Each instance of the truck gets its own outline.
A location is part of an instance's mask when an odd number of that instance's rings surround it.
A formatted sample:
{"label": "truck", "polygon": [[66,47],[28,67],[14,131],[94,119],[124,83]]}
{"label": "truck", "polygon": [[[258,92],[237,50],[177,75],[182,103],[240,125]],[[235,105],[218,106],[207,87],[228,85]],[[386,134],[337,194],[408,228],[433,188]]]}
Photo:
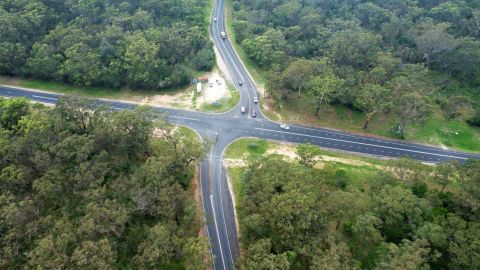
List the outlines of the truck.
{"label": "truck", "polygon": [[226,39],[226,32],[225,31],[221,31],[220,34],[222,38],[222,39]]}

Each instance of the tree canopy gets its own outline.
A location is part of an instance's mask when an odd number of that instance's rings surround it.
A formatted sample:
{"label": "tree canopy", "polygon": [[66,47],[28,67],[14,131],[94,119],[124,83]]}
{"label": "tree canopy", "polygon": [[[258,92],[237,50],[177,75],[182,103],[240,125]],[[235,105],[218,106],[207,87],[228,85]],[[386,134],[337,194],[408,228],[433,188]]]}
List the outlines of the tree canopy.
{"label": "tree canopy", "polygon": [[209,70],[214,64],[215,57],[208,35],[206,18],[210,4],[203,0],[159,1],[141,0],[114,1],[96,0],[83,1],[7,0],[0,2],[0,74],[30,77],[45,80],[53,80],[82,86],[103,86],[117,88],[127,86],[131,88],[158,89],[183,85],[190,81],[192,72],[196,70]]}
{"label": "tree canopy", "polygon": [[[338,0],[300,1],[286,0],[259,2],[248,0],[239,0],[234,3],[233,24],[237,41],[267,80],[265,85],[269,97],[273,97],[276,107],[283,108],[284,104],[303,108],[305,112],[322,117],[320,106],[330,104],[353,110],[359,109],[365,113],[364,129],[368,129],[368,124],[375,114],[391,113],[396,122],[392,136],[404,137],[405,126],[416,123],[425,118],[425,102],[438,111],[443,110],[446,121],[455,117],[464,122],[474,115],[469,108],[470,104],[480,108],[480,67],[480,33],[479,29],[480,7],[476,1],[456,0],[432,1],[390,1],[370,0],[360,1]],[[474,126],[477,121],[473,118],[468,123]],[[417,101],[414,106],[406,106],[413,100]],[[468,111],[466,118],[459,117]]]}
{"label": "tree canopy", "polygon": [[154,127],[152,120],[153,116],[149,108],[140,107],[133,111],[114,112],[87,97],[61,97],[55,109],[30,103],[23,99],[0,99],[0,269],[7,269],[153,269],[184,266],[188,269],[208,269],[208,241],[197,235],[202,225],[201,213],[194,199],[192,178],[197,162],[203,157],[204,149],[198,140],[178,132],[164,122]]}
{"label": "tree canopy", "polygon": [[[241,269],[413,269],[475,269],[479,267],[480,215],[478,185],[480,169],[478,160],[470,160],[463,164],[447,163],[433,167],[408,159],[393,160],[373,173],[354,175],[364,170],[370,170],[361,165],[348,164],[339,170],[335,163],[315,162],[314,157],[319,154],[312,145],[299,145],[297,149],[299,160],[288,160],[276,155],[267,155],[251,158],[245,168],[237,210],[239,218],[242,244],[245,250],[238,262]],[[344,178],[339,186],[338,178]]]}

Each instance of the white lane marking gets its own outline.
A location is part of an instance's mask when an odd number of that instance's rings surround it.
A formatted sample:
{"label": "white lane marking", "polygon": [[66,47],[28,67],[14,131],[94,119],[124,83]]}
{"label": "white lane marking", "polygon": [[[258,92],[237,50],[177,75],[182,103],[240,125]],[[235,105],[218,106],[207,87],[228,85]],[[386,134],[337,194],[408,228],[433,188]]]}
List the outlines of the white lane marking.
{"label": "white lane marking", "polygon": [[[223,208],[223,202],[221,198],[220,199],[222,202],[220,206],[220,212],[222,216],[225,233],[226,234],[225,236],[227,240],[227,244],[231,262],[234,263],[233,258],[231,250],[231,246],[229,241],[228,232],[226,226],[226,221]],[[222,164],[220,161],[217,166],[218,166],[218,174],[216,174],[220,177],[220,181],[222,181]],[[221,184],[220,187],[221,189]]]}
{"label": "white lane marking", "polygon": [[[198,165],[200,178],[198,182],[199,182],[199,188],[201,194],[203,191],[202,186],[201,176],[202,174],[202,166],[200,165]],[[205,199],[203,195],[202,193],[202,199],[201,202],[203,210],[203,211],[205,214],[207,213],[205,209]],[[205,226],[205,230],[208,238],[210,239],[209,231],[208,229],[208,225]],[[207,225],[207,222],[206,215],[203,216],[203,220]],[[210,248],[210,252],[212,256],[212,261],[213,259],[213,254],[211,246]]]}
{"label": "white lane marking", "polygon": [[223,254],[222,247],[220,240],[220,238],[217,221],[216,219],[215,210],[213,202],[213,195],[210,195],[210,199],[212,210],[214,216],[214,220],[217,237],[219,248],[221,255],[223,267],[224,270],[226,270],[226,268]]}
{"label": "white lane marking", "polygon": [[202,121],[199,119],[191,118],[187,117],[183,117],[177,116],[169,115],[166,117],[171,117],[175,118],[184,119],[196,121]]}
{"label": "white lane marking", "polygon": [[56,98],[44,97],[42,96],[32,95],[32,97],[39,98],[47,99],[52,100],[59,100]]}
{"label": "white lane marking", "polygon": [[[354,144],[358,144],[368,146],[383,148],[396,150],[415,153],[431,155],[439,156],[444,157],[454,158],[466,160],[468,158],[459,157],[452,155],[446,155],[434,153],[430,153],[426,152],[407,149],[403,149],[394,147],[387,146],[377,145],[366,143],[356,142],[338,139],[309,135],[289,132],[285,132],[293,135],[310,137],[315,138],[330,140],[341,142],[344,142]],[[281,131],[266,129],[256,128],[254,129],[275,132],[280,133],[278,132],[283,132],[285,131]]]}

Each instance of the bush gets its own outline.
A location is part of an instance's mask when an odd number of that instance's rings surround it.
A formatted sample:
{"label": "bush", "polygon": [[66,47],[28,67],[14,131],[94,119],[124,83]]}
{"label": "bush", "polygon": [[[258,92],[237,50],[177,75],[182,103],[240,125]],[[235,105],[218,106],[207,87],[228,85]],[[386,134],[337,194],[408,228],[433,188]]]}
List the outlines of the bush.
{"label": "bush", "polygon": [[249,148],[253,150],[255,150],[259,148],[258,144],[254,143],[252,143],[248,145],[248,149]]}
{"label": "bush", "polygon": [[475,116],[467,120],[467,123],[472,126],[480,127],[480,110],[478,110],[475,115]]}

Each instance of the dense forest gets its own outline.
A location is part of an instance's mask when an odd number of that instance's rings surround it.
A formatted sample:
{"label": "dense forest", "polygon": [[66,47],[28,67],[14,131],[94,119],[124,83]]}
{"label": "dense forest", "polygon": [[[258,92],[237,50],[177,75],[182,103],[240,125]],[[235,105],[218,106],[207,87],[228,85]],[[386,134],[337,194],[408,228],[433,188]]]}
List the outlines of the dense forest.
{"label": "dense forest", "polygon": [[54,80],[83,86],[101,86],[118,88],[124,86],[131,88],[158,89],[183,85],[190,82],[192,74],[195,70],[209,70],[213,65],[215,56],[209,40],[207,28],[209,9],[209,2],[205,0],[143,0],[139,1],[127,0],[74,0],[70,1],[52,0],[1,0],[0,5],[0,74],[29,77],[45,80]]}
{"label": "dense forest", "polygon": [[[431,108],[439,108],[448,120],[458,118],[480,127],[480,91],[480,2],[463,0],[368,0],[364,1],[336,0],[303,1],[299,0],[261,1],[238,0],[233,2],[234,18],[233,25],[237,42],[241,44],[246,54],[265,75],[267,92],[277,105],[300,101],[310,105],[312,114],[319,115],[326,104],[339,104],[365,113],[364,129],[374,114],[393,112],[399,120],[394,132],[402,138],[406,124],[419,122],[426,117]],[[460,117],[467,107],[477,108],[477,112],[471,111],[464,117]]]}
{"label": "dense forest", "polygon": [[198,235],[203,224],[202,215],[194,199],[192,181],[197,161],[203,157],[205,151],[197,138],[176,131],[164,123],[155,129],[151,119],[152,115],[149,109],[140,107],[134,111],[111,111],[94,101],[85,98],[65,97],[53,109],[39,104],[31,104],[23,99],[0,99],[0,269],[204,269],[208,267],[209,240]]}
{"label": "dense forest", "polygon": [[344,169],[314,166],[318,159],[319,148],[311,145],[297,146],[298,162],[286,161],[282,156],[272,155],[252,158],[245,172],[237,210],[241,227],[241,240],[244,252],[238,262],[240,269],[250,270],[259,269],[310,269],[314,270],[361,269],[390,270],[446,269],[480,269],[480,160],[471,160],[463,164],[447,163],[436,166],[427,166],[408,159],[393,160],[387,167],[374,173],[372,178],[356,179]]}

